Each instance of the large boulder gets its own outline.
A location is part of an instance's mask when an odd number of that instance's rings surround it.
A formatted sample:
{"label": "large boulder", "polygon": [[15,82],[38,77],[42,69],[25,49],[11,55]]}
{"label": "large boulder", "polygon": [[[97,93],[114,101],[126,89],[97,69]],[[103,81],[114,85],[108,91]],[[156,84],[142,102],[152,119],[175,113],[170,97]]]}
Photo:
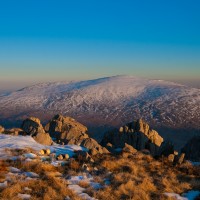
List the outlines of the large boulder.
{"label": "large boulder", "polygon": [[21,128],[29,135],[34,136],[38,134],[38,132],[43,133],[45,133],[45,131],[39,119],[34,117],[30,117],[23,121]]}
{"label": "large boulder", "polygon": [[74,119],[69,117],[65,117],[61,115],[57,115],[53,117],[53,118],[45,127],[45,131],[48,132],[49,132],[50,136],[56,141],[60,143],[69,144],[79,144],[81,143],[83,139],[88,138],[88,135],[86,134],[87,130],[87,127],[78,122]]}
{"label": "large boulder", "polygon": [[153,156],[155,156],[159,154],[159,149],[161,145],[163,142],[163,138],[154,130],[150,129],[149,125],[145,122],[143,120],[139,119],[139,120],[129,123],[124,126],[120,127],[118,130],[116,129],[106,134],[105,135],[102,141],[102,146],[106,146],[107,143],[111,143],[113,145],[118,148],[122,148],[125,146],[125,142],[126,143],[132,146],[136,149],[139,150],[148,149]]}
{"label": "large boulder", "polygon": [[34,117],[31,117],[23,121],[21,128],[23,129],[26,134],[31,136],[39,143],[45,145],[51,145],[53,142],[49,134],[45,132],[45,131],[39,119]]}
{"label": "large boulder", "polygon": [[93,155],[107,153],[109,153],[109,151],[105,148],[100,145],[99,145],[97,141],[91,138],[87,138],[83,140],[81,144],[81,146],[82,146],[88,149],[90,154]]}
{"label": "large boulder", "polygon": [[191,140],[190,139],[182,149],[181,151],[184,153],[185,153],[185,158],[192,161],[199,162],[200,162],[200,136],[194,136]]}
{"label": "large boulder", "polygon": [[87,133],[87,127],[78,122],[74,119],[70,117],[65,117],[61,115],[55,115],[52,120],[50,120],[48,124],[45,127],[45,131],[48,132],[55,142],[56,141],[57,143],[64,144],[79,145],[88,149],[90,154],[93,155],[105,153],[109,153],[107,149],[99,145],[97,141],[89,137]]}

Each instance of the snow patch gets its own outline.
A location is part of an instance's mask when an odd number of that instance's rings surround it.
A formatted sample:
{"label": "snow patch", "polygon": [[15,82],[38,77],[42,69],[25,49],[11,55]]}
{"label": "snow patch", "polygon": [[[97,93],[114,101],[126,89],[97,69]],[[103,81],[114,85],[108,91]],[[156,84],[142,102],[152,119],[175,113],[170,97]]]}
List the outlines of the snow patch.
{"label": "snow patch", "polygon": [[31,197],[31,195],[27,194],[23,194],[19,193],[18,196],[20,198],[24,200],[29,200]]}

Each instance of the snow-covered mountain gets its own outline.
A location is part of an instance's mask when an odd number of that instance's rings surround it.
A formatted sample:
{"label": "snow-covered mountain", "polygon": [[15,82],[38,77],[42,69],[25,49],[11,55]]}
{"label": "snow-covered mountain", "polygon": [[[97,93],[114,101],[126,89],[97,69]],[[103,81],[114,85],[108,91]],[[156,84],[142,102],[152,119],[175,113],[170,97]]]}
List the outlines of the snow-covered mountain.
{"label": "snow-covered mountain", "polygon": [[113,77],[102,78],[94,80],[74,82],[63,82],[36,84],[36,85],[22,89],[12,93],[0,96],[0,108],[1,120],[8,118],[13,119],[21,119],[29,115],[33,116],[37,116],[43,119],[47,119],[52,115],[59,113],[71,116],[83,123],[90,126],[100,126],[104,125],[113,126],[119,126],[134,119],[141,117],[154,126],[163,128],[167,128],[171,130],[180,129],[196,131],[200,130],[200,89],[192,88],[175,83],[161,80],[151,80],[139,78],[131,76],[115,76]]}

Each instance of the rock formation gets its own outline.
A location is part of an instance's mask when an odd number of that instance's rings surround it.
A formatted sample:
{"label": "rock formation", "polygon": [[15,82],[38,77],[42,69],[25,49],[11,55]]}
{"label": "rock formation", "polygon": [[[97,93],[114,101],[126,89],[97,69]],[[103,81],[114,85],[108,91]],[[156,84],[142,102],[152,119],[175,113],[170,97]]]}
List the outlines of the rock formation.
{"label": "rock formation", "polygon": [[196,136],[194,137],[186,143],[186,145],[182,148],[182,152],[185,153],[185,158],[192,161],[200,162],[200,136]]}
{"label": "rock formation", "polygon": [[53,142],[51,138],[48,133],[46,133],[39,119],[37,118],[31,117],[23,121],[21,128],[23,129],[26,134],[31,136],[39,143],[45,145],[51,145]]}
{"label": "rock formation", "polygon": [[57,115],[53,117],[53,119],[45,126],[45,130],[47,133],[48,131],[50,135],[56,142],[60,143],[69,144],[77,144],[77,145],[81,143],[83,139],[88,138],[88,136],[86,133],[88,128],[78,122],[74,119],[69,117],[65,117],[61,115]]}
{"label": "rock formation", "polygon": [[155,156],[160,154],[159,150],[160,150],[161,145],[163,142],[163,138],[154,130],[150,129],[149,125],[142,120],[140,118],[139,120],[131,122],[126,125],[119,128],[119,130],[115,130],[110,132],[105,135],[102,141],[102,145],[104,146],[108,143],[110,143],[117,148],[122,148],[125,146],[125,142],[126,143],[134,147],[135,149],[140,150],[147,149],[149,150],[151,154]]}
{"label": "rock formation", "polygon": [[99,153],[110,153],[105,148],[98,144],[98,142],[88,136],[87,131],[87,127],[78,122],[74,119],[69,117],[65,117],[61,115],[57,115],[53,117],[53,118],[45,127],[46,132],[49,132],[50,136],[58,143],[63,144],[72,144],[79,145],[88,149],[91,155],[95,155]]}

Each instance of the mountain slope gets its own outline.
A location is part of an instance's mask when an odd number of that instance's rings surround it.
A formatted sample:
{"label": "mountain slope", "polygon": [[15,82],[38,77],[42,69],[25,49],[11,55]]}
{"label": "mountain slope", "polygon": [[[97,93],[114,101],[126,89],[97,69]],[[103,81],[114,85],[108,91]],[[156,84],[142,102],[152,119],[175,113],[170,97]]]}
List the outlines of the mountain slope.
{"label": "mountain slope", "polygon": [[20,120],[29,115],[38,117],[38,116],[44,120],[48,119],[51,115],[58,113],[71,116],[83,123],[89,126],[97,127],[105,125],[110,126],[119,126],[132,120],[142,117],[149,123],[154,126],[170,130],[174,129],[178,130],[183,129],[192,132],[200,129],[200,115],[199,111],[200,107],[200,89],[192,88],[170,82],[159,80],[153,80],[143,79],[131,76],[116,76],[112,77],[104,78],[94,80],[75,82],[64,82],[37,84],[0,97],[0,108],[1,120],[8,118],[16,118]]}

